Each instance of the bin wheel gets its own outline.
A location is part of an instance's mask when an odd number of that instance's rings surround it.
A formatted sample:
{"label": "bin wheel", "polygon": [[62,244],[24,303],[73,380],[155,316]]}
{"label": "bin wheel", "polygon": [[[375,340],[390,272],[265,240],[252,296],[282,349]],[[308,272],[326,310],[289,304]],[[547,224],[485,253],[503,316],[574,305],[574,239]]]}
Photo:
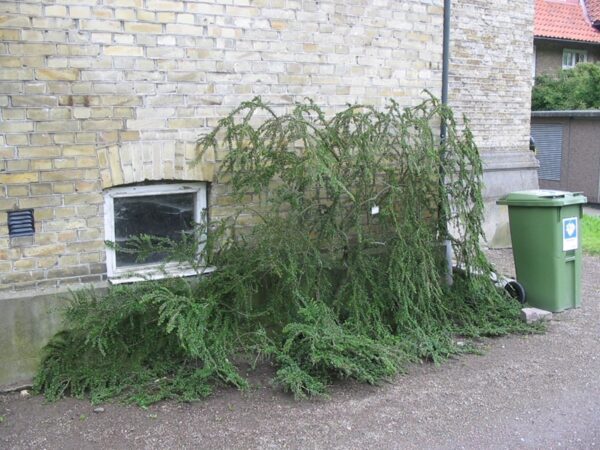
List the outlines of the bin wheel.
{"label": "bin wheel", "polygon": [[510,296],[512,298],[516,299],[519,303],[524,304],[526,300],[526,295],[524,287],[518,282],[514,280],[510,280],[512,281],[507,282],[504,288]]}

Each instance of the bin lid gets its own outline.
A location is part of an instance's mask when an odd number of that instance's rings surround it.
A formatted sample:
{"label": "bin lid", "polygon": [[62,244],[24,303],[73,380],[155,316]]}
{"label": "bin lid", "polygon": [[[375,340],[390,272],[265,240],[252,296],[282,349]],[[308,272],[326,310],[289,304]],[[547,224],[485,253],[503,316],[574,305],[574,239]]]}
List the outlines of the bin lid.
{"label": "bin lid", "polygon": [[528,190],[512,192],[498,200],[497,204],[503,205],[516,206],[555,207],[562,206],[587,203],[587,198],[580,192],[572,192],[553,190],[537,189],[539,190]]}

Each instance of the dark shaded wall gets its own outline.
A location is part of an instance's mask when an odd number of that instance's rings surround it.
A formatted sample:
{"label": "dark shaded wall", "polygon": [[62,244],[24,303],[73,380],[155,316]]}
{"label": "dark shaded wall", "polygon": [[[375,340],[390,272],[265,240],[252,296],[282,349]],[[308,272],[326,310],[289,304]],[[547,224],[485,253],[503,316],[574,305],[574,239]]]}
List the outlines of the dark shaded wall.
{"label": "dark shaded wall", "polygon": [[[566,115],[562,117],[538,117],[534,114],[531,121],[533,126],[537,124],[554,124],[561,125],[563,133],[560,181],[546,180],[540,177],[539,182],[541,188],[584,192],[590,203],[600,203],[600,113],[595,117],[575,117]],[[538,153],[544,150],[538,148]]]}

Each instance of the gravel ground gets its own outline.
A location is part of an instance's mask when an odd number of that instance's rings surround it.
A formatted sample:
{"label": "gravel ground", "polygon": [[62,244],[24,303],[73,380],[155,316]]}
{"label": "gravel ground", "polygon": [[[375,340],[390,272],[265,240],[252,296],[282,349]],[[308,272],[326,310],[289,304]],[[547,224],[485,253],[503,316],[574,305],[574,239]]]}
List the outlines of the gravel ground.
{"label": "gravel ground", "polygon": [[[555,315],[545,335],[512,336],[484,341],[485,355],[464,355],[440,366],[425,364],[411,367],[408,373],[385,385],[376,387],[345,383],[333,386],[330,399],[298,402],[266,385],[267,373],[257,376],[255,388],[245,393],[225,389],[206,401],[191,404],[161,403],[146,410],[112,404],[103,405],[104,412],[95,413],[89,402],[70,399],[46,405],[41,397],[22,398],[18,393],[0,396],[0,448],[96,449],[119,448],[396,448],[408,449],[439,448],[508,449],[522,448],[543,449],[559,448],[580,449],[600,448],[600,257],[585,257],[582,308]],[[512,273],[511,252],[504,250],[489,251],[491,259],[506,273]]]}

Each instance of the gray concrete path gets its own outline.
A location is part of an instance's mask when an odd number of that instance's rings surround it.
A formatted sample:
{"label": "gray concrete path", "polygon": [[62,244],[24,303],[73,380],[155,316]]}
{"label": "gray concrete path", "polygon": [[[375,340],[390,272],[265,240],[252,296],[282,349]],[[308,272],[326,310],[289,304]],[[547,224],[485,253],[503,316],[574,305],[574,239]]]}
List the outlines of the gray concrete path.
{"label": "gray concrete path", "polygon": [[[296,402],[263,382],[245,394],[226,389],[206,401],[193,404],[164,403],[147,409],[108,404],[103,413],[94,413],[88,402],[70,399],[48,405],[39,397],[24,399],[17,394],[0,396],[0,448],[15,449],[35,448],[88,449],[124,448],[143,449],[201,448],[430,449],[585,449],[600,448],[600,258],[586,257],[584,261],[583,308],[555,315],[545,335],[514,336],[485,340],[485,355],[466,355],[439,366],[424,364],[414,367],[391,383],[376,387],[347,383],[333,387],[330,399]],[[491,256],[505,272],[511,272],[510,251],[490,251]]]}

